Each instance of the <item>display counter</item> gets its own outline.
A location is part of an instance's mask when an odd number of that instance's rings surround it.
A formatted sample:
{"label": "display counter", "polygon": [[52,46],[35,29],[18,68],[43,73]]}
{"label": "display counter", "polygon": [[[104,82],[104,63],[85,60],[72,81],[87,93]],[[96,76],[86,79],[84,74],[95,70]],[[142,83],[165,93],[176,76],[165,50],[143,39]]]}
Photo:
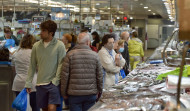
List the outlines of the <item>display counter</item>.
{"label": "display counter", "polygon": [[[168,89],[167,87],[166,78],[162,80],[157,80],[158,75],[175,70],[177,68],[175,67],[170,67],[166,66],[162,63],[158,64],[148,64],[142,63],[144,64],[141,64],[134,70],[124,79],[119,82],[119,84],[112,86],[108,89],[103,91],[102,97],[100,99],[90,110],[91,111],[151,111],[168,109],[172,107],[176,106],[176,93],[177,95],[176,89]],[[190,110],[190,95],[189,95],[185,93],[181,95],[181,103],[182,108],[189,108]]]}
{"label": "display counter", "polygon": [[6,62],[8,63],[4,63],[0,64],[0,93],[1,91],[0,96],[0,108],[1,108],[0,110],[3,111],[13,111],[12,106],[11,108],[14,97],[14,95],[12,89],[12,85],[14,77],[15,76],[10,65],[10,63]]}

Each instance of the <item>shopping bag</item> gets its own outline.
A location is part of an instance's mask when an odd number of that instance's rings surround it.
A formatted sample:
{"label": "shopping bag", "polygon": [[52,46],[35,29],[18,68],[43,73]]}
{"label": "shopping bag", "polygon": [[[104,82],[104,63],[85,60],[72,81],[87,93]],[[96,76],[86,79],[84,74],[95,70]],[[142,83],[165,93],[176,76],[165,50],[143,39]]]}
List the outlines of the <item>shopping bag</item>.
{"label": "shopping bag", "polygon": [[123,80],[126,76],[124,69],[122,69],[120,70],[120,74],[122,78]]}
{"label": "shopping bag", "polygon": [[12,107],[20,111],[27,111],[27,93],[26,88],[24,88],[15,99],[12,104]]}

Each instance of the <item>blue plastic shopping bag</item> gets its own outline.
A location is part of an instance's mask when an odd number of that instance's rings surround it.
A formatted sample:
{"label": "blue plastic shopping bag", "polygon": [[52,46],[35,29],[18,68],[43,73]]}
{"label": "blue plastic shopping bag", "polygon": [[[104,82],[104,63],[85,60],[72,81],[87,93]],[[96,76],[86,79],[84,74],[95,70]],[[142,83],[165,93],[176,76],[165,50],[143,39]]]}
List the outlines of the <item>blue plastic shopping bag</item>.
{"label": "blue plastic shopping bag", "polygon": [[27,93],[26,88],[24,88],[15,99],[12,104],[12,107],[20,111],[26,111],[27,107]]}
{"label": "blue plastic shopping bag", "polygon": [[121,75],[123,79],[124,77],[125,79],[126,75],[123,69],[120,70],[120,75]]}

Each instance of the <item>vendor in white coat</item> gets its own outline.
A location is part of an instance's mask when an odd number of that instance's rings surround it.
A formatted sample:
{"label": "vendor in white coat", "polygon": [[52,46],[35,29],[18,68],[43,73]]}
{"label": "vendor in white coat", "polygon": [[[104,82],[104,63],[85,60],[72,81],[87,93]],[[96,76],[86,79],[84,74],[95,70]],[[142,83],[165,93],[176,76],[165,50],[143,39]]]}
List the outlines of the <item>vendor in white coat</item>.
{"label": "vendor in white coat", "polygon": [[122,56],[121,54],[117,54],[114,50],[113,48],[114,46],[114,36],[110,34],[105,35],[102,39],[102,43],[101,46],[102,46],[98,53],[98,54],[100,58],[101,63],[104,69],[104,88],[106,89],[111,86],[118,83],[119,79],[119,75],[120,71],[123,67],[125,64],[125,60]]}

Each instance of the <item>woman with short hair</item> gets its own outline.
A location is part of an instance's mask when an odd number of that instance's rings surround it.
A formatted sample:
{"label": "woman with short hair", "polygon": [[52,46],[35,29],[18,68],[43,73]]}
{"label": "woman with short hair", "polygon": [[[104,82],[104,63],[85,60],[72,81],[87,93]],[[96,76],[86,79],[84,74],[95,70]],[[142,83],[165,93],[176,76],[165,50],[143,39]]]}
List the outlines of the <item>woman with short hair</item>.
{"label": "woman with short hair", "polygon": [[[14,79],[12,89],[16,94],[16,97],[24,88],[27,77],[29,67],[31,56],[32,49],[34,42],[35,44],[35,39],[32,35],[28,34],[22,38],[22,39],[20,43],[20,47],[17,52],[16,51],[14,55],[13,56],[12,62],[13,66],[13,70],[14,68],[16,72],[16,75]],[[36,92],[35,85],[36,87],[37,74],[35,74],[34,77],[33,81],[32,92],[30,94],[30,105],[32,109],[32,111],[40,111],[40,108],[37,107],[36,102]]]}
{"label": "woman with short hair", "polygon": [[125,64],[125,61],[121,54],[117,54],[114,50],[114,36],[110,34],[105,35],[102,39],[102,44],[99,46],[102,46],[98,53],[101,63],[104,69],[104,88],[106,89],[113,85],[118,83],[120,70],[122,69]]}

